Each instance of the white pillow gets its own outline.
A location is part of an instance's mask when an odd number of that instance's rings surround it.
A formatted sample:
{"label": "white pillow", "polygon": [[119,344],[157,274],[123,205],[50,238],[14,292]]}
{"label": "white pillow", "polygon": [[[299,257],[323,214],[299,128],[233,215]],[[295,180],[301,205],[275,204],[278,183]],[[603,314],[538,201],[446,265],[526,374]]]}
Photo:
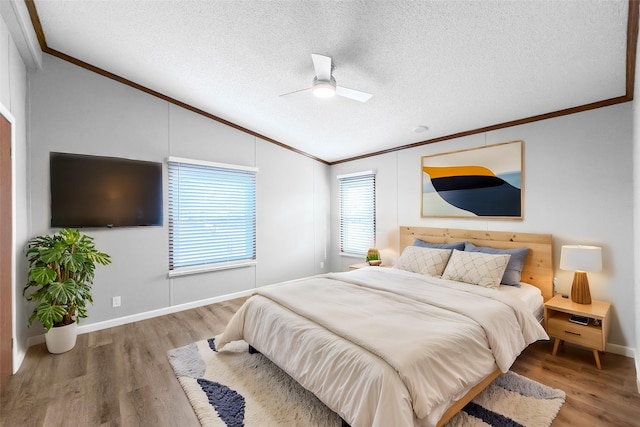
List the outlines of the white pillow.
{"label": "white pillow", "polygon": [[473,252],[453,250],[452,254],[441,278],[468,283],[490,288],[498,288],[510,258],[510,254],[501,254],[497,255],[478,252]]}
{"label": "white pillow", "polygon": [[451,253],[451,249],[443,249],[429,248],[414,246],[407,246],[395,264],[394,268],[408,271],[430,276],[440,276],[444,270]]}

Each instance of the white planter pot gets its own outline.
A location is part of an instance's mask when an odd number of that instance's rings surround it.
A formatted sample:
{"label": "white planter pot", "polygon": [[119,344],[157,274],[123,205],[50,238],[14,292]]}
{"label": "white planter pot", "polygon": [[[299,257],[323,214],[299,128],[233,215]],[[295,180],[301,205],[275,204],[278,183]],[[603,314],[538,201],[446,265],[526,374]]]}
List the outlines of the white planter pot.
{"label": "white planter pot", "polygon": [[64,326],[51,328],[45,335],[46,342],[48,351],[54,354],[58,354],[66,352],[70,350],[75,346],[77,335],[77,323],[76,322]]}

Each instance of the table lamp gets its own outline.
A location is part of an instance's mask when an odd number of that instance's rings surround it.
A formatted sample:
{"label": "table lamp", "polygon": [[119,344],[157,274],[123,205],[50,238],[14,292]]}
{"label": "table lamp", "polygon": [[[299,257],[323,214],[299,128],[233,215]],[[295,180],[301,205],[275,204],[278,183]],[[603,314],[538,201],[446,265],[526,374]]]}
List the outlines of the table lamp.
{"label": "table lamp", "polygon": [[580,304],[591,304],[591,296],[587,276],[587,272],[597,272],[602,270],[602,263],[601,248],[594,246],[572,245],[563,245],[561,250],[560,269],[575,271],[571,291],[571,300]]}

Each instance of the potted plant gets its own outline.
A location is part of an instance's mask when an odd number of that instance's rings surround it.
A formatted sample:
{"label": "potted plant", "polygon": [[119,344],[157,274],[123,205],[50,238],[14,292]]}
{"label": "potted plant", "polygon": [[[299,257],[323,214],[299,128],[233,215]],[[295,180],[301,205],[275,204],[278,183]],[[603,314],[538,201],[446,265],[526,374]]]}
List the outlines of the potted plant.
{"label": "potted plant", "polygon": [[367,263],[372,266],[377,266],[381,265],[382,262],[380,258],[380,254],[378,250],[374,248],[370,248],[367,253],[366,260]]}
{"label": "potted plant", "polygon": [[77,334],[77,321],[87,316],[86,302],[93,302],[91,291],[96,264],[106,265],[111,262],[109,255],[96,249],[92,238],[73,229],[65,228],[55,234],[35,237],[28,241],[26,247],[29,269],[28,283],[24,286],[23,294],[28,301],[35,301],[37,305],[29,318],[29,326],[37,318],[46,330],[45,336],[49,353],[62,353],[72,349],[75,345]]}

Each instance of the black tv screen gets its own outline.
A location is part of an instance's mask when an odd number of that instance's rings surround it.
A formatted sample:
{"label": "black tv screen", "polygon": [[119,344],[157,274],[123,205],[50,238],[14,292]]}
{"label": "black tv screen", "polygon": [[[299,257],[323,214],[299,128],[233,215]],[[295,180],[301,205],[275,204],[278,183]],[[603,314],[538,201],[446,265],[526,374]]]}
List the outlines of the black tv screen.
{"label": "black tv screen", "polygon": [[134,226],[162,226],[162,163],[107,157],[51,152],[50,157],[51,223],[51,227],[111,227]]}

